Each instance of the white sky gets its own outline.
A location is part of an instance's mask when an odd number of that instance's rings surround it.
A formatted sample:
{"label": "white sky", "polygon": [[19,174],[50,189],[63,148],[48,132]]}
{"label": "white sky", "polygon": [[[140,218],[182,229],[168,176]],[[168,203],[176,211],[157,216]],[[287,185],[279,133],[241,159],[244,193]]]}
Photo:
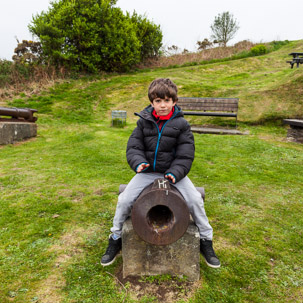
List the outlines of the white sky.
{"label": "white sky", "polygon": [[[230,44],[246,39],[256,42],[267,42],[275,40],[298,40],[303,39],[302,22],[303,0],[294,0],[290,2],[283,0],[212,0],[214,1],[204,0],[118,0],[117,5],[125,11],[133,12],[135,10],[140,16],[144,14],[155,23],[160,25],[164,36],[163,43],[166,46],[176,45],[182,49],[195,50],[197,41],[206,38],[210,38],[210,26],[213,22],[216,15],[225,11],[232,13],[239,23],[240,28],[235,37]],[[27,27],[32,19],[32,16],[48,9],[49,5],[49,0],[0,0],[0,59],[6,59],[10,60],[14,52],[14,48],[17,46],[16,37],[20,40],[28,40],[33,38],[29,32]]]}

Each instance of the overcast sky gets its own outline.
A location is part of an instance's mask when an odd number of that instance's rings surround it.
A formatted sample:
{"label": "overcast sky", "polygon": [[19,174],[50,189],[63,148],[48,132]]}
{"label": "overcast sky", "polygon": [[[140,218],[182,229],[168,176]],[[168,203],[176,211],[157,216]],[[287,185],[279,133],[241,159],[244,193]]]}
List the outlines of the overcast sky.
{"label": "overcast sky", "polygon": [[[118,0],[117,5],[125,11],[133,12],[135,10],[140,16],[144,14],[155,23],[160,25],[164,36],[163,43],[166,46],[177,45],[181,50],[185,48],[192,51],[196,49],[196,42],[205,38],[210,38],[211,33],[210,26],[213,22],[216,15],[225,11],[232,13],[239,23],[240,28],[235,37],[229,44],[231,45],[239,41],[246,39],[256,42],[267,42],[275,40],[296,40],[303,39],[302,20],[303,0],[294,0],[290,2],[283,0],[256,0],[252,1],[242,0],[150,0]],[[0,0],[1,5],[0,14],[0,59],[6,59],[10,60],[17,44],[15,37],[21,40],[28,40],[33,38],[29,32],[27,27],[31,20],[33,15],[48,10],[50,0]]]}

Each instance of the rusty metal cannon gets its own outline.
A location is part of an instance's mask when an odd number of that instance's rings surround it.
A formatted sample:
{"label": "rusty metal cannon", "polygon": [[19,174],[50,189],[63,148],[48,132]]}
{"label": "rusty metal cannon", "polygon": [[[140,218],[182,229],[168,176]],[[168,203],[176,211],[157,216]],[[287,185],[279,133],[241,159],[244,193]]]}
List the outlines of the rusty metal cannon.
{"label": "rusty metal cannon", "polygon": [[[37,121],[37,117],[33,115],[38,111],[34,109],[24,108],[12,108],[0,107],[0,121],[17,122],[33,122]],[[6,118],[2,118],[4,117],[2,116],[7,117]]]}
{"label": "rusty metal cannon", "polygon": [[34,117],[34,113],[38,111],[34,109],[24,108],[12,108],[0,107],[0,145],[10,144],[30,138],[37,136],[37,124],[33,122],[37,121],[37,117]]}
{"label": "rusty metal cannon", "polygon": [[[122,233],[123,277],[141,275],[154,275],[169,274],[175,276],[186,275],[190,281],[197,281],[200,277],[200,268],[199,264],[200,256],[200,236],[197,227],[190,218],[188,208],[184,199],[178,190],[165,179],[157,179],[150,185],[143,190],[133,205],[131,216],[124,223]],[[201,194],[204,200],[204,189],[195,187]],[[126,185],[120,185],[119,192],[121,193],[125,189]]]}
{"label": "rusty metal cannon", "polygon": [[[165,179],[156,179],[153,184],[150,185],[143,190],[135,202],[132,209],[131,217],[133,228],[140,238],[149,243],[155,245],[167,245],[173,243],[183,236],[187,229],[190,222],[190,214],[188,208],[184,199],[180,192]],[[204,199],[204,188],[198,187],[197,189]],[[121,192],[125,189],[126,185],[120,185],[119,192]]]}

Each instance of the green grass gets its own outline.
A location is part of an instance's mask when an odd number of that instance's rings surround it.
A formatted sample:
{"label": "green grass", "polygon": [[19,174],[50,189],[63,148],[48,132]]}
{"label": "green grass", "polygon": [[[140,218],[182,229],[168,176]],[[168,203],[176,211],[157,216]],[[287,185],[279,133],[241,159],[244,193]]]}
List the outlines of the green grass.
{"label": "green grass", "polygon": [[[299,95],[303,77],[302,68],[291,70],[285,62],[289,51],[302,48],[300,41],[291,43],[276,51],[264,56],[196,66],[119,75],[108,75],[101,78],[85,78],[58,85],[40,95],[8,101],[7,105],[32,107],[39,110],[38,137],[19,144],[0,147],[0,302],[62,302],[66,303],[77,302],[159,302],[155,293],[148,290],[150,286],[164,287],[175,294],[174,302],[198,303],[203,302],[302,302],[303,294],[302,220],[303,145],[286,142],[286,128],[280,124],[282,118],[303,114],[303,105]],[[128,167],[125,157],[126,144],[137,119],[132,114],[147,104],[146,88],[155,77],[170,77],[178,84],[180,96],[223,96],[240,97],[240,130],[250,130],[249,136],[220,136],[195,134],[196,156],[189,176],[196,186],[204,186],[206,193],[205,208],[214,230],[214,246],[223,266],[216,270],[207,267],[201,258],[201,280],[193,285],[185,281],[182,287],[167,276],[142,279],[140,283],[147,288],[138,299],[130,281],[122,288],[114,276],[121,270],[122,259],[104,269],[99,261],[107,245],[107,239],[115,210],[119,185],[128,182],[134,174]],[[123,128],[110,127],[110,109],[122,109],[128,112],[127,125]],[[191,123],[204,123],[203,119],[192,119]]]}

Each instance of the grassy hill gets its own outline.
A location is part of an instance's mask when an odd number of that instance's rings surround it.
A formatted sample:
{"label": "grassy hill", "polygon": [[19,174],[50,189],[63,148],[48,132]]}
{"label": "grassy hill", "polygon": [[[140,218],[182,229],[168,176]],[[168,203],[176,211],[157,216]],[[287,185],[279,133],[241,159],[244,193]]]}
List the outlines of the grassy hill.
{"label": "grassy hill", "polygon": [[239,120],[246,123],[261,123],[268,120],[275,120],[287,117],[303,117],[303,105],[301,101],[303,77],[302,69],[298,68],[291,69],[286,60],[290,59],[288,53],[295,51],[303,51],[303,40],[291,42],[277,51],[261,56],[223,62],[185,67],[173,68],[162,68],[130,74],[100,76],[100,78],[87,78],[71,81],[54,87],[41,95],[28,98],[23,97],[10,103],[15,106],[29,106],[39,109],[41,114],[52,114],[55,119],[74,121],[92,121],[100,116],[109,117],[109,109],[120,109],[127,110],[128,116],[133,121],[133,112],[144,107],[148,102],[146,95],[146,91],[149,84],[156,77],[170,77],[178,86],[180,96],[227,97],[236,97],[240,98]]}
{"label": "grassy hill", "polygon": [[[269,302],[303,302],[302,242],[303,145],[286,142],[286,129],[281,122],[283,118],[303,116],[302,87],[303,67],[291,69],[286,61],[290,52],[303,50],[303,41],[295,41],[276,51],[263,56],[186,67],[155,69],[120,75],[109,75],[65,81],[40,94],[27,97],[22,93],[18,99],[7,100],[5,105],[33,107],[39,110],[38,137],[23,143],[0,147],[0,302],[80,302],[192,302]],[[132,115],[149,103],[146,96],[148,84],[156,77],[170,77],[179,86],[179,96],[236,97],[240,98],[239,127],[251,131],[249,136],[235,136],[195,135],[196,157],[189,176],[196,186],[205,186],[206,194],[205,208],[214,230],[214,245],[222,263],[222,268],[218,270],[209,269],[201,258],[201,280],[193,284],[183,279],[166,276],[128,280],[121,280],[121,259],[105,269],[98,263],[105,248],[115,209],[119,184],[128,182],[133,175],[125,160],[125,146],[137,119]],[[122,109],[128,112],[126,128],[110,128],[110,113],[111,109]],[[197,117],[192,123],[223,123]]]}

